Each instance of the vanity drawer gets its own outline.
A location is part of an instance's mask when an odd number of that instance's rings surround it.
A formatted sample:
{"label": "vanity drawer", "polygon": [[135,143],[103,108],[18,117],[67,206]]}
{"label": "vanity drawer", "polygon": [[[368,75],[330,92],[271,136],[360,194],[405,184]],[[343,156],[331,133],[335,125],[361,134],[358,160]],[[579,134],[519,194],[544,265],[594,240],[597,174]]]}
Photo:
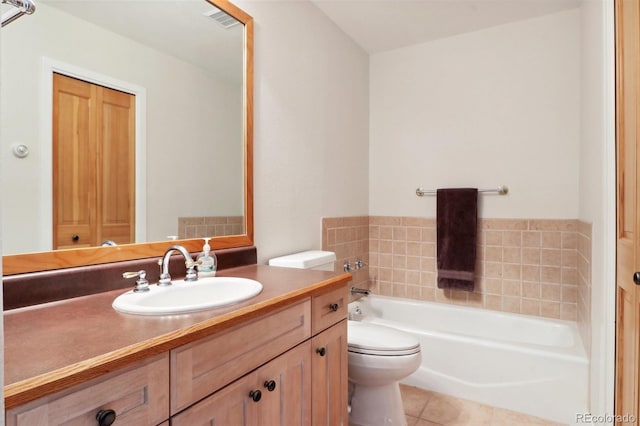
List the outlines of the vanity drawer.
{"label": "vanity drawer", "polygon": [[90,425],[97,424],[96,415],[100,410],[113,410],[116,414],[116,424],[135,426],[155,426],[169,418],[169,355],[166,353],[139,363],[122,371],[117,371],[72,388],[31,402],[6,411],[6,426]]}
{"label": "vanity drawer", "polygon": [[209,338],[186,345],[171,351],[171,411],[172,415],[221,388],[308,338],[311,334],[311,302],[307,299],[304,301],[216,334]]}
{"label": "vanity drawer", "polygon": [[312,333],[314,335],[347,317],[348,305],[348,290],[346,285],[344,286],[312,297]]}

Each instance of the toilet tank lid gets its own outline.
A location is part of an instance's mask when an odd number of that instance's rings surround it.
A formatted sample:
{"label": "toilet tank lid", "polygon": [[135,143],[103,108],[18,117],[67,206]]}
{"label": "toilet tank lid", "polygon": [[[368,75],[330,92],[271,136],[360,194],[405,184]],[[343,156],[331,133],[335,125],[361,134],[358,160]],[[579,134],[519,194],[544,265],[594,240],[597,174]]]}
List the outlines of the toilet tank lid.
{"label": "toilet tank lid", "polygon": [[336,256],[334,252],[315,250],[310,250],[274,258],[269,260],[269,266],[276,266],[296,268],[307,269],[333,262],[336,260]]}

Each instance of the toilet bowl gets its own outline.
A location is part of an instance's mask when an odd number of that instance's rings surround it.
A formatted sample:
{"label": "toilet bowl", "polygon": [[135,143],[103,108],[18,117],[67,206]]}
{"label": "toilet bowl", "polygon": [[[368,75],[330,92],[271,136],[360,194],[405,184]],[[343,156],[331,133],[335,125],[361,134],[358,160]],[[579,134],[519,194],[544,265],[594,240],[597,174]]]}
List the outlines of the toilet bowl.
{"label": "toilet bowl", "polygon": [[376,426],[380,425],[407,426],[398,382],[416,371],[421,362],[421,351],[419,342],[409,334],[388,327],[348,320],[348,376],[350,384],[349,401],[350,408],[349,421],[350,426]]}

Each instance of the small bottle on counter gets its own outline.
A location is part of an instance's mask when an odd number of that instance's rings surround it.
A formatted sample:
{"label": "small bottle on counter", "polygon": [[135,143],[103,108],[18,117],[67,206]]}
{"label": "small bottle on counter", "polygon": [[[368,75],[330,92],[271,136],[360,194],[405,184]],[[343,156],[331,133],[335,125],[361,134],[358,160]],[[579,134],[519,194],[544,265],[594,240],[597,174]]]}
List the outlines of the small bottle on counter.
{"label": "small bottle on counter", "polygon": [[217,259],[214,253],[209,252],[211,249],[209,243],[210,238],[202,238],[205,240],[205,244],[203,246],[203,253],[197,257],[196,261],[197,261],[198,276],[202,277],[215,276],[217,267]]}

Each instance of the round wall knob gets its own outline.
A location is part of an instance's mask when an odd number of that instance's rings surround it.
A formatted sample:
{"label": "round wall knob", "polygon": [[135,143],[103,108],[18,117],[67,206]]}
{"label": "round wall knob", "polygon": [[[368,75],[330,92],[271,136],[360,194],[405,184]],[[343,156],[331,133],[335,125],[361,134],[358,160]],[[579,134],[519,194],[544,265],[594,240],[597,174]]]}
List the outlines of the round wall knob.
{"label": "round wall knob", "polygon": [[71,239],[73,239],[71,240],[75,242],[79,241],[79,236],[76,234],[74,234]]}
{"label": "round wall knob", "polygon": [[633,276],[633,280],[636,285],[640,285],[640,272],[635,272]]}
{"label": "round wall knob", "polygon": [[325,356],[326,352],[326,349],[323,347],[316,349],[316,353],[317,353],[321,356]]}
{"label": "round wall knob", "polygon": [[100,410],[96,415],[96,419],[98,423],[99,426],[108,426],[112,425],[115,421],[116,419],[116,415],[115,411],[110,409],[105,409],[107,410]]}
{"label": "round wall knob", "polygon": [[249,397],[255,402],[256,402],[260,401],[262,395],[260,390],[253,390],[249,392]]}
{"label": "round wall knob", "polygon": [[338,310],[339,306],[337,303],[333,303],[329,305],[329,309],[334,312]]}
{"label": "round wall knob", "polygon": [[264,386],[269,392],[273,392],[276,388],[276,382],[273,380],[267,380],[269,381],[265,381]]}

